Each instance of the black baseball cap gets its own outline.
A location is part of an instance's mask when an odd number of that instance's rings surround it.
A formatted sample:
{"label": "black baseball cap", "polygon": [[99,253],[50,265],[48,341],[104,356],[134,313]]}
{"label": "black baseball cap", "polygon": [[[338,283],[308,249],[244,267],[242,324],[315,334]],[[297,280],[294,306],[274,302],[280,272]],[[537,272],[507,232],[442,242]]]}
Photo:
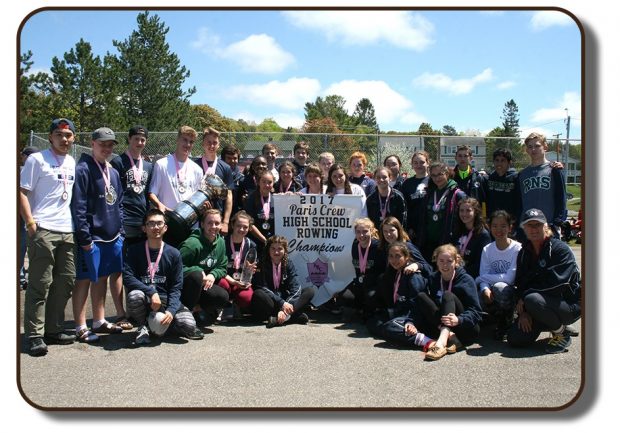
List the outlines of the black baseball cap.
{"label": "black baseball cap", "polygon": [[548,222],[544,214],[541,210],[535,208],[531,208],[523,213],[520,226],[523,227],[527,223],[531,221],[537,221],[544,224]]}
{"label": "black baseball cap", "polygon": [[148,138],[148,131],[144,126],[138,125],[133,125],[129,130],[129,137],[131,137],[134,135],[144,135],[145,138]]}
{"label": "black baseball cap", "polygon": [[75,135],[75,127],[72,121],[68,119],[64,118],[58,118],[53,120],[50,126],[50,133],[54,132],[57,129],[70,129]]}

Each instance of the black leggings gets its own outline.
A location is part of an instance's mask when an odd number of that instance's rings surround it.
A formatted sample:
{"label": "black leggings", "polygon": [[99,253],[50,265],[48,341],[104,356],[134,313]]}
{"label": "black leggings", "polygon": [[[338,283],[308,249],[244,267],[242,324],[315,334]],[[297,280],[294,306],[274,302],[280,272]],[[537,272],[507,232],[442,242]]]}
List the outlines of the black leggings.
{"label": "black leggings", "polygon": [[[256,289],[253,294],[251,304],[252,315],[258,320],[266,320],[272,316],[277,316],[277,314],[280,310],[280,308],[267,291],[263,289]],[[293,319],[303,312],[304,308],[308,306],[315,294],[316,290],[314,286],[310,286],[302,289],[299,297],[292,303],[294,310],[290,318]]]}
{"label": "black leggings", "polygon": [[[415,302],[414,311],[414,315],[420,324],[420,329],[428,336],[432,338],[438,338],[439,334],[439,326],[441,323],[441,317],[450,313],[457,315],[461,314],[464,310],[463,304],[458,297],[451,292],[444,292],[439,306],[431,299],[427,293],[423,292],[418,294]],[[449,329],[456,334],[461,343],[465,345],[469,345],[473,343],[480,333],[480,328],[478,324],[473,327],[464,327],[460,324]]]}
{"label": "black leggings", "polygon": [[195,305],[199,305],[212,318],[217,317],[218,309],[223,309],[229,300],[228,292],[223,288],[216,284],[206,291],[203,290],[202,275],[202,271],[195,271],[185,276],[183,282],[183,288],[180,299],[182,304],[186,306],[191,310]]}

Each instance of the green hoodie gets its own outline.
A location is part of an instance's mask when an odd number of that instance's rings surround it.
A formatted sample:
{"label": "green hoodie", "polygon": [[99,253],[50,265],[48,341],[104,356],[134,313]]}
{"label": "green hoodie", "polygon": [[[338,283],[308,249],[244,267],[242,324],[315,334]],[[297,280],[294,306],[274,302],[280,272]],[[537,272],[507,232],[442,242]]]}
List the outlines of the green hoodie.
{"label": "green hoodie", "polygon": [[204,271],[205,274],[212,274],[215,278],[216,282],[226,275],[227,260],[224,239],[219,234],[212,243],[203,235],[200,229],[195,229],[189,237],[178,247],[181,254],[183,265],[183,273],[184,277],[193,272],[198,271]]}

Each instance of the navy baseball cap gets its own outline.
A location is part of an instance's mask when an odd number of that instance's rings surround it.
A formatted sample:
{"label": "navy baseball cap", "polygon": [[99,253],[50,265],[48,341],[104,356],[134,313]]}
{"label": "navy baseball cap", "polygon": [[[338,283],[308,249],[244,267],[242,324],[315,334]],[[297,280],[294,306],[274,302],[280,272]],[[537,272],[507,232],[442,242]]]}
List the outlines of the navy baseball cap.
{"label": "navy baseball cap", "polygon": [[72,121],[68,119],[64,118],[58,118],[53,120],[50,126],[50,133],[54,132],[57,129],[68,129],[72,131],[75,135],[75,127]]}
{"label": "navy baseball cap", "polygon": [[522,216],[520,226],[523,227],[527,223],[531,221],[537,221],[544,224],[548,222],[544,214],[540,209],[533,208],[524,212]]}
{"label": "navy baseball cap", "polygon": [[92,139],[94,140],[107,141],[113,141],[118,144],[117,139],[116,141],[115,133],[109,128],[105,127],[101,127],[96,130],[92,133]]}
{"label": "navy baseball cap", "polygon": [[145,138],[148,138],[148,131],[144,126],[138,125],[137,125],[130,127],[128,136],[131,137],[134,135],[144,135]]}

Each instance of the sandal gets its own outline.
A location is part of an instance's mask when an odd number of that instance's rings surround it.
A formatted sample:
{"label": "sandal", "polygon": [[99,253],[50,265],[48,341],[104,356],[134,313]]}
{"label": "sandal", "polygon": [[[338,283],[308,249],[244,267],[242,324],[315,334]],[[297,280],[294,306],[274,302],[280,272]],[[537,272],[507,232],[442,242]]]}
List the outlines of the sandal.
{"label": "sandal", "polygon": [[103,324],[96,328],[92,328],[92,331],[96,333],[114,334],[123,332],[123,329],[119,326],[106,321]]}
{"label": "sandal", "polygon": [[99,336],[90,331],[88,328],[83,328],[76,332],[76,337],[79,342],[90,343],[95,342],[99,340]]}
{"label": "sandal", "polygon": [[128,317],[125,316],[118,318],[115,323],[115,325],[119,326],[122,330],[129,330],[133,329],[133,325],[130,321]]}

